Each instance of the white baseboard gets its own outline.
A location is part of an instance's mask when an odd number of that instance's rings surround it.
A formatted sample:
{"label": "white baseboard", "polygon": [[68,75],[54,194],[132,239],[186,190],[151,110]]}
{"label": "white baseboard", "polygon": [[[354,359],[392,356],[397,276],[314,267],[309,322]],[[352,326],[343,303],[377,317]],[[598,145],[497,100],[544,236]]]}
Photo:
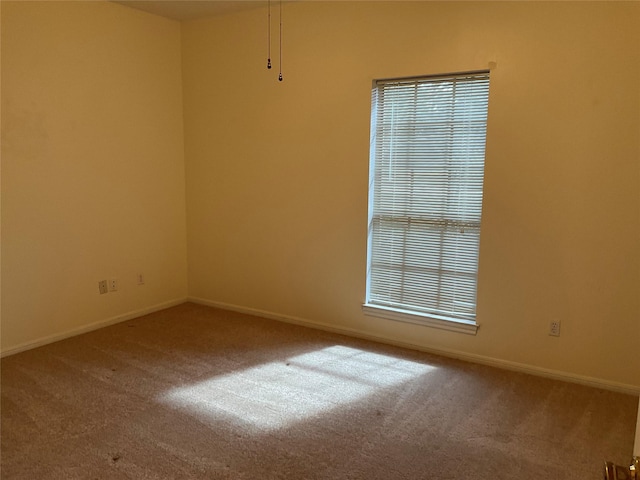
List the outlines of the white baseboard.
{"label": "white baseboard", "polygon": [[640,386],[627,384],[586,376],[529,365],[496,358],[449,349],[440,348],[399,341],[380,335],[375,335],[361,330],[337,326],[292,316],[279,314],[267,311],[214,301],[196,297],[188,297],[188,301],[199,304],[289,323],[392,345],[485,365],[562,381],[634,395],[640,395]]}
{"label": "white baseboard", "polygon": [[113,317],[59,333],[48,336],[32,341],[27,342],[0,352],[0,358],[11,355],[42,346],[108,326],[172,307],[186,302],[188,298],[181,298],[158,304],[152,306],[129,312]]}

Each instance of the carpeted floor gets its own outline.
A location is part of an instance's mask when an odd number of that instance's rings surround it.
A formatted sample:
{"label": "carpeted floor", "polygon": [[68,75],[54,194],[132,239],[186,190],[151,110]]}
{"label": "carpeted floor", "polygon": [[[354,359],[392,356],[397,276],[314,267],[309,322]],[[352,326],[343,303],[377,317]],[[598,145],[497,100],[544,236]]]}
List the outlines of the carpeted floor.
{"label": "carpeted floor", "polygon": [[344,479],[380,480],[409,479],[601,479],[604,460],[627,464],[631,457],[638,401],[636,397],[462,362],[193,304],[186,304],[3,359],[1,366],[1,478],[6,479]]}

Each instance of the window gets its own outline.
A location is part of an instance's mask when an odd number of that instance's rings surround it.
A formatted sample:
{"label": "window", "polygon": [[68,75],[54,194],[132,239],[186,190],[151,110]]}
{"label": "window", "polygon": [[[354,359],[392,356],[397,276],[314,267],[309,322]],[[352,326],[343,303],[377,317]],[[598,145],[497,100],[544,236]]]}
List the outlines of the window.
{"label": "window", "polygon": [[476,333],[476,298],[489,82],[489,71],[429,77],[375,81],[372,91],[368,257],[365,314],[415,322],[470,333]]}

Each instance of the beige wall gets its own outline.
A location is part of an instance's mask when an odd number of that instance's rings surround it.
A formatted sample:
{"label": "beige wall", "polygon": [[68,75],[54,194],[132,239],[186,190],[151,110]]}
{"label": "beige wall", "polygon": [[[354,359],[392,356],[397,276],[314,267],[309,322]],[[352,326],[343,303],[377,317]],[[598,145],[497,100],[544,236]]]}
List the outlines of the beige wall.
{"label": "beige wall", "polygon": [[[181,24],[106,2],[2,2],[2,352],[182,300],[186,297],[301,320],[504,365],[511,365],[640,390],[640,357],[635,354],[640,325],[640,6],[634,2],[491,3],[479,2],[305,2],[285,4],[284,82],[278,83],[277,9],[274,13],[273,71],[266,71],[266,9],[259,9]],[[498,64],[492,72],[478,306],[479,333],[472,336],[364,316],[370,91],[371,79],[487,68],[490,61]],[[97,280],[118,277],[120,291],[98,296]],[[546,335],[551,318],[563,321],[559,339]],[[135,274],[143,271],[146,285],[135,286]]]}
{"label": "beige wall", "polygon": [[[284,5],[284,83],[277,83],[277,8],[274,13],[273,71],[266,71],[266,9],[183,23],[183,64],[190,297],[310,321],[505,365],[519,364],[541,372],[560,372],[586,381],[595,380],[632,389],[640,388],[640,358],[636,344],[640,335],[640,97],[637,83],[640,76],[640,4],[633,2],[484,3],[437,2],[304,2]],[[370,88],[372,79],[482,69],[497,61],[492,71],[478,299],[479,331],[477,337],[363,316],[361,309],[365,291]],[[554,318],[562,321],[561,337],[549,337],[548,324]]]}
{"label": "beige wall", "polygon": [[[2,352],[50,339],[186,298],[187,293],[183,132],[181,85],[180,24],[107,2],[2,2]],[[119,281],[119,291],[99,296],[97,281],[116,277]],[[145,286],[136,286],[136,273],[145,273]]]}

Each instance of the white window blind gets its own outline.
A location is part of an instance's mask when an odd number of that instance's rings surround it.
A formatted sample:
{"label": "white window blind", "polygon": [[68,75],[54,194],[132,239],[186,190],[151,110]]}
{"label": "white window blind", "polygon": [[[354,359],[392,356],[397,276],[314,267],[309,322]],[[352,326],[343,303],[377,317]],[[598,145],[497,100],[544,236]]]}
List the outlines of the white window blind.
{"label": "white window blind", "polygon": [[486,128],[488,105],[489,71],[432,77],[376,81],[372,90],[371,161],[367,295],[366,306],[467,323],[475,323],[477,278],[483,186]]}

